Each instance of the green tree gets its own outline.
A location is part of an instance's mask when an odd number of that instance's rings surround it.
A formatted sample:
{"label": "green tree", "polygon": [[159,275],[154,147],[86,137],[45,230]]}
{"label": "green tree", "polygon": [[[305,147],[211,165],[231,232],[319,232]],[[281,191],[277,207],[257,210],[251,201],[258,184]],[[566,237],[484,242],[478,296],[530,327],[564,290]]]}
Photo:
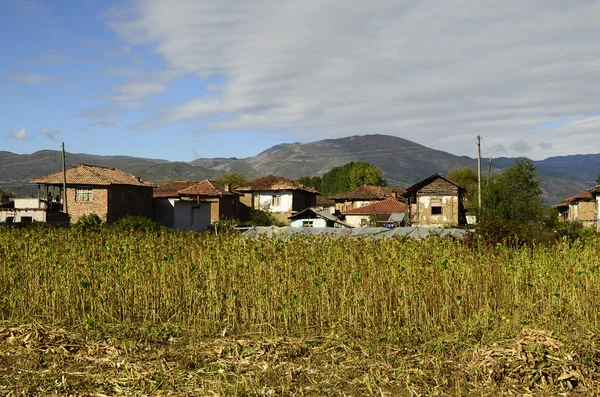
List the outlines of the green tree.
{"label": "green tree", "polygon": [[231,173],[226,173],[219,177],[219,178],[215,181],[222,185],[228,184],[232,186],[240,186],[244,185],[248,182],[245,177],[242,173],[233,172]]}
{"label": "green tree", "polygon": [[475,210],[472,212],[476,212],[477,208],[477,184],[478,180],[476,171],[469,167],[464,167],[460,168],[457,168],[453,170],[448,174],[448,178],[454,182],[465,188],[465,197],[467,204],[469,210]]}
{"label": "green tree", "polygon": [[599,185],[600,185],[600,175],[599,173],[595,180],[596,184]]}
{"label": "green tree", "polygon": [[317,190],[318,191],[320,191],[321,181],[321,177],[317,176],[313,176],[311,177],[307,176],[303,176],[299,178],[298,177],[298,182],[306,186],[311,187]]}
{"label": "green tree", "polygon": [[331,196],[357,187],[363,185],[385,186],[386,183],[382,176],[382,173],[380,169],[366,162],[351,162],[341,166],[335,167],[323,175],[320,186],[320,192],[326,196]]}
{"label": "green tree", "polygon": [[492,175],[485,185],[483,192],[483,208],[482,219],[487,220],[494,220],[515,221],[532,225],[539,225],[544,222],[543,199],[539,181],[537,179],[537,169],[530,159],[518,158],[514,163],[500,173]]}

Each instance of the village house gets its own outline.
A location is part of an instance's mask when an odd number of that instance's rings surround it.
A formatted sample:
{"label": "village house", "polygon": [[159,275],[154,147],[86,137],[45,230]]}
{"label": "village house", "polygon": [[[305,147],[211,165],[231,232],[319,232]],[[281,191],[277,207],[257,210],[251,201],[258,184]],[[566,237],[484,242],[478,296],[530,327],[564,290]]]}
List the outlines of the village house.
{"label": "village house", "polygon": [[405,189],[398,187],[384,187],[367,185],[363,185],[349,191],[332,196],[330,199],[334,201],[335,205],[335,211],[344,212],[351,209],[360,207],[390,198],[400,198],[405,191]]}
{"label": "village house", "polygon": [[323,210],[316,208],[308,208],[296,214],[289,217],[292,227],[310,227],[319,228],[326,227],[339,228],[350,227],[350,226],[341,221],[327,210]]}
{"label": "village house", "polygon": [[587,191],[565,199],[553,207],[559,211],[559,221],[579,221],[586,227],[595,225],[596,211],[596,202],[589,191]]}
{"label": "village house", "polygon": [[206,231],[216,221],[224,219],[239,219],[239,194],[231,191],[229,185],[222,186],[216,182],[208,180],[201,181],[172,181],[154,190],[154,215],[156,221],[166,226],[181,230],[187,230]]}
{"label": "village house", "polygon": [[406,210],[406,205],[397,198],[391,197],[383,200],[373,202],[369,204],[359,207],[351,208],[341,213],[345,216],[345,223],[353,227],[374,226],[384,226],[390,224],[397,226],[401,225],[405,216]]}
{"label": "village house", "polygon": [[38,202],[45,212],[63,212],[67,210],[71,222],[75,222],[83,215],[96,214],[105,222],[112,223],[122,217],[129,215],[145,216],[151,218],[153,214],[152,192],[154,185],[135,176],[117,169],[83,164],[80,164],[66,170],[66,207],[63,186],[63,171],[31,179],[30,183],[38,185]]}
{"label": "village house", "polygon": [[262,210],[268,212],[279,221],[285,223],[289,223],[289,217],[307,208],[315,206],[318,193],[315,189],[305,186],[297,181],[271,175],[257,179],[244,186],[239,186],[235,190],[242,194],[240,201],[245,207],[246,216],[249,209],[253,209]]}
{"label": "village house", "polygon": [[11,199],[14,199],[15,197],[15,196],[7,192],[0,189],[0,205],[5,204],[11,201]]}
{"label": "village house", "polygon": [[592,196],[593,202],[595,202],[595,213],[594,217],[597,231],[600,232],[600,185],[598,185],[593,188],[588,190],[588,191]]}
{"label": "village house", "polygon": [[324,196],[318,195],[316,198],[316,203],[315,208],[321,211],[325,211],[331,214],[335,214],[335,201],[332,200]]}
{"label": "village house", "polygon": [[407,211],[406,221],[407,225],[417,227],[443,227],[451,225],[461,225],[466,224],[466,220],[463,199],[465,189],[441,174],[437,173],[413,185],[407,189],[403,196],[406,199]]}

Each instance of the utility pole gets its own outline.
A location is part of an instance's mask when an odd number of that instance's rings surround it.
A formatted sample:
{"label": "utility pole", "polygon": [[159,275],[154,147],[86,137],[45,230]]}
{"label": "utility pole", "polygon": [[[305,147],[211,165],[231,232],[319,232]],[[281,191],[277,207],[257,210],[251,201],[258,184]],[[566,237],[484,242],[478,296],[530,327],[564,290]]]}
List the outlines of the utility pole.
{"label": "utility pole", "polygon": [[63,208],[65,213],[68,214],[67,189],[66,176],[66,164],[65,166],[66,160],[65,153],[64,142],[62,142],[62,160],[63,182]]}
{"label": "utility pole", "polygon": [[479,213],[481,213],[482,207],[481,186],[481,136],[477,135],[478,156],[478,197]]}

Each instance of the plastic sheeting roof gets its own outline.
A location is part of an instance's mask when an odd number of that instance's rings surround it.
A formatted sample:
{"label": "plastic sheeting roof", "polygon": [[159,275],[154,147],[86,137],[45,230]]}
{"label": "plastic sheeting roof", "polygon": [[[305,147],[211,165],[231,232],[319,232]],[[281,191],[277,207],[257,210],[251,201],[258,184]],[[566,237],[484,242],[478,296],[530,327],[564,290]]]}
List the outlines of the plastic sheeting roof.
{"label": "plastic sheeting roof", "polygon": [[458,229],[426,228],[427,227],[403,227],[395,228],[373,227],[351,228],[333,228],[329,227],[319,228],[311,228],[279,227],[272,226],[270,227],[253,227],[247,230],[243,234],[244,237],[256,237],[261,236],[272,237],[298,234],[308,236],[324,235],[336,239],[346,236],[353,237],[363,237],[379,239],[384,238],[389,238],[397,236],[405,236],[416,239],[423,239],[433,235],[442,237],[451,236],[458,238],[462,238],[474,230]]}

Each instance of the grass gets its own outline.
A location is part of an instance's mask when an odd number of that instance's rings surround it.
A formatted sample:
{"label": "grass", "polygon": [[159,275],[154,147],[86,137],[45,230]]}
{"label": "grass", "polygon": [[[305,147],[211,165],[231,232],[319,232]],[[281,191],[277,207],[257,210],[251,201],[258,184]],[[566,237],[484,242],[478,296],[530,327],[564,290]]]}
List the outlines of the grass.
{"label": "grass", "polygon": [[488,392],[596,392],[600,305],[600,238],[548,247],[514,247],[470,248],[455,240],[363,240],[296,237],[285,240],[259,239],[166,231],[70,230],[0,228],[0,317],[1,321],[0,392],[58,393],[149,394],[164,392],[205,395],[212,389],[216,395],[348,395],[457,394]]}

